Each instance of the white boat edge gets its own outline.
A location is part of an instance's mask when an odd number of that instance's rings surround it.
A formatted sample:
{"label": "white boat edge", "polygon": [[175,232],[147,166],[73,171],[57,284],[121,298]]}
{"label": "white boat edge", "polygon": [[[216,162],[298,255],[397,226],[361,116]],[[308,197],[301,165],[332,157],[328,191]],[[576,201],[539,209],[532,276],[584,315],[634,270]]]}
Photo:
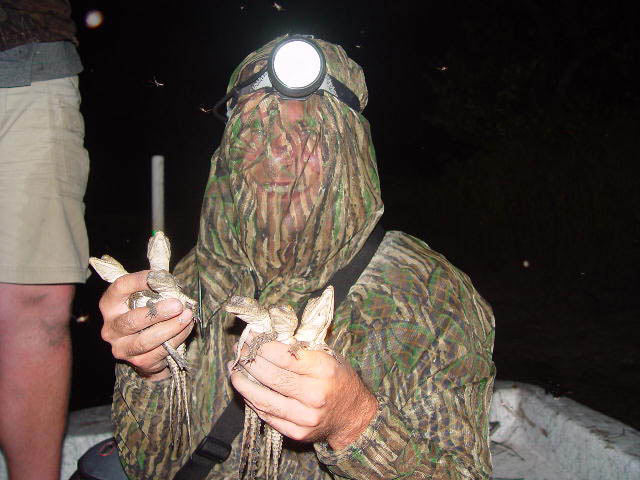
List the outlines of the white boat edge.
{"label": "white boat edge", "polygon": [[[519,382],[496,381],[489,421],[499,423],[491,435],[494,464],[494,478],[537,480],[559,480],[563,478],[579,480],[627,480],[640,479],[640,432],[625,424],[565,397],[555,398],[539,387]],[[501,455],[502,449],[508,449],[511,455]]]}
{"label": "white boat edge", "polygon": [[[621,480],[640,479],[640,432],[618,421],[567,398],[555,398],[536,386],[517,382],[497,381],[491,407],[490,420],[496,427],[492,433],[494,466],[494,479],[556,480]],[[113,435],[109,405],[71,412],[64,444],[61,480],[68,480],[76,469],[78,458],[93,445]],[[0,480],[8,480],[3,458],[0,454]]]}

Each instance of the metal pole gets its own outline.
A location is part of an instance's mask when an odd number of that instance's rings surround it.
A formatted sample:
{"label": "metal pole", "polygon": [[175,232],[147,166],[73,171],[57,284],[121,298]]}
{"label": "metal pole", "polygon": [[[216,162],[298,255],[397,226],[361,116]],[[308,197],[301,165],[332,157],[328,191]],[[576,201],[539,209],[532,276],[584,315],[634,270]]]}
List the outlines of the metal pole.
{"label": "metal pole", "polygon": [[151,157],[152,195],[152,235],[159,231],[164,231],[164,156],[160,155],[155,155]]}

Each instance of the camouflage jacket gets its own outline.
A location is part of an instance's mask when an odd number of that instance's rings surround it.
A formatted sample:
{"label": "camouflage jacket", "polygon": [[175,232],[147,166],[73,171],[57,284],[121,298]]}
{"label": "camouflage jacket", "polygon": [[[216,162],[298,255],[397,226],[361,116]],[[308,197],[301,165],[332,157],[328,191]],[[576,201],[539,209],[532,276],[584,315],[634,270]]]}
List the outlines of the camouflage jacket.
{"label": "camouflage jacket", "polygon": [[[141,379],[128,364],[117,364],[113,408],[113,417],[121,461],[131,479],[171,479],[234,396],[225,368],[243,325],[222,308],[231,295],[255,296],[265,305],[287,303],[300,313],[311,293],[324,287],[332,275],[355,257],[384,211],[368,121],[330,95],[313,95],[303,102],[282,100],[271,92],[260,91],[240,97],[213,158],[204,198],[198,242],[193,251],[177,266],[176,273],[188,295],[197,296],[200,284],[204,325],[188,346],[190,404],[193,444],[190,448],[184,423],[173,427],[169,414],[170,381],[154,383]],[[488,432],[488,414],[495,371],[492,361],[494,322],[491,308],[475,290],[468,277],[421,241],[402,232],[388,232],[371,261],[337,309],[328,343],[348,360],[378,399],[378,412],[358,439],[339,452],[322,443],[285,442],[278,477],[282,479],[326,479],[336,477],[360,479],[417,478],[448,479],[487,479],[491,471]],[[328,71],[355,92],[364,108],[368,96],[361,69],[339,47],[316,39],[326,56]],[[241,435],[237,436],[230,458],[210,471],[209,480],[238,478]],[[230,86],[261,68],[274,42],[248,56],[233,75]]]}
{"label": "camouflage jacket", "polygon": [[[493,319],[490,307],[477,293],[466,276],[421,241],[400,232],[388,232],[372,261],[336,312],[331,341],[333,347],[347,357],[379,400],[378,413],[358,440],[341,452],[333,452],[325,444],[285,446],[280,471],[280,479],[319,479],[335,476],[358,479],[391,478],[487,479],[491,471],[488,435],[488,415],[495,370],[491,358],[493,342]],[[114,400],[114,416],[122,460],[131,479],[171,478],[189,454],[183,443],[171,446],[167,407],[168,382],[153,384],[140,379],[128,366],[119,365]],[[196,442],[203,437],[231,399],[232,389],[225,373],[225,365],[232,357],[232,345],[238,337],[226,331],[227,314],[219,312],[207,335],[216,348],[205,348],[197,337],[190,348],[192,363],[200,366],[194,379],[193,406]],[[237,479],[240,435],[238,435],[230,458],[210,473],[209,479]],[[204,350],[206,357],[197,357]]]}

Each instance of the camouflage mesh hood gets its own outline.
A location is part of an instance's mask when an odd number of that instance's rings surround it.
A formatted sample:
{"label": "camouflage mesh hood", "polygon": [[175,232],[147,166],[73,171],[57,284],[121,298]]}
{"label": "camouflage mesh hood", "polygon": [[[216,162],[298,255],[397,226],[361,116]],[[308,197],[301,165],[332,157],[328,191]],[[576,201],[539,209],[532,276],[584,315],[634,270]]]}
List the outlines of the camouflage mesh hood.
{"label": "camouflage mesh hood", "polygon": [[[304,101],[285,100],[273,93],[260,91],[241,96],[229,120],[219,147],[214,153],[203,205],[196,258],[204,293],[203,303],[214,308],[232,294],[252,295],[255,287],[262,292],[261,301],[269,303],[284,301],[299,307],[310,293],[324,286],[333,273],[348,263],[361,247],[383,212],[375,155],[367,120],[331,95],[313,95]],[[346,56],[343,48],[317,39],[326,57],[328,71],[355,92],[362,105],[366,104],[367,92],[361,68]],[[230,86],[263,67],[278,38],[247,57],[234,72]]]}

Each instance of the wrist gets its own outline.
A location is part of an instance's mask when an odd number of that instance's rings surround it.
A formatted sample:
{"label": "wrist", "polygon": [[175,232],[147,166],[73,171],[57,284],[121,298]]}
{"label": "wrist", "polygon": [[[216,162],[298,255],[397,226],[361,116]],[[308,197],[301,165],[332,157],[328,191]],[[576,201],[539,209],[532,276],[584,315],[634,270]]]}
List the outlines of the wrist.
{"label": "wrist", "polygon": [[357,413],[349,424],[339,431],[334,434],[328,436],[326,440],[329,446],[335,451],[342,450],[355,441],[369,425],[377,412],[378,402],[375,396],[371,393],[367,391],[362,402],[358,405],[357,409],[354,409]]}
{"label": "wrist", "polygon": [[153,382],[157,382],[165,379],[170,376],[170,372],[169,368],[165,366],[164,368],[158,371],[154,371],[150,372],[142,371],[134,367],[134,369],[140,377]]}
{"label": "wrist", "polygon": [[142,375],[144,376],[142,377],[150,381],[157,382],[166,379],[170,376],[170,372],[168,368],[166,368],[161,371],[147,376]]}

